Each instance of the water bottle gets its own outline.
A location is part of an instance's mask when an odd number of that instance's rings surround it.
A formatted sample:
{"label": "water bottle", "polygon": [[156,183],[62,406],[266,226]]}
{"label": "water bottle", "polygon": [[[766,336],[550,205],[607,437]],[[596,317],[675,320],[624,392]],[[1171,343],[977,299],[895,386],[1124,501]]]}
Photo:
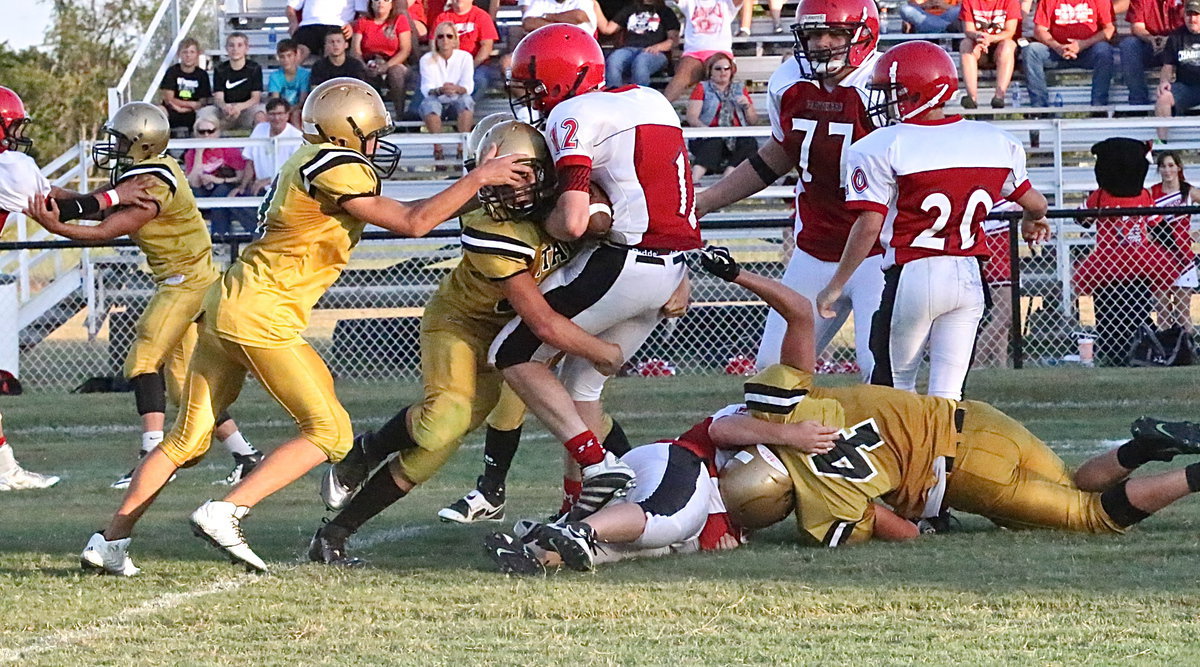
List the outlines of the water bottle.
{"label": "water bottle", "polygon": [[1053,107],[1064,107],[1064,102],[1063,97],[1061,93],[1056,93],[1053,99]]}
{"label": "water bottle", "polygon": [[1011,101],[1011,107],[1016,108],[1020,108],[1021,104],[1021,91],[1019,83],[1015,82],[1010,86],[1010,93],[1009,97]]}

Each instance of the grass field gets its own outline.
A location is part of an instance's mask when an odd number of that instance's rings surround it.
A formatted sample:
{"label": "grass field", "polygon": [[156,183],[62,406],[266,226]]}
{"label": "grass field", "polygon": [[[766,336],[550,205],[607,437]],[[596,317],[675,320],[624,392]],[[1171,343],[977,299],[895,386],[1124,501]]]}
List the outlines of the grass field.
{"label": "grass field", "polygon": [[[1120,538],[996,530],[979,518],[963,517],[961,532],[906,543],[823,550],[796,546],[790,521],[763,532],[737,552],[619,563],[587,576],[568,572],[537,580],[508,578],[492,572],[479,544],[487,528],[437,524],[435,510],[470,488],[480,464],[480,440],[473,437],[442,474],[360,531],[355,552],[372,563],[368,569],[344,571],[303,563],[303,551],[322,514],[315,474],[263,503],[244,524],[250,542],[275,568],[270,576],[245,575],[189,533],[185,515],[205,499],[224,492],[211,482],[227,473],[229,458],[218,451],[169,486],[136,533],[131,554],[144,573],[127,580],[83,574],[76,560],[90,533],[105,524],[120,495],[106,486],[128,467],[137,443],[131,395],[31,395],[3,400],[4,427],[21,460],[31,469],[63,475],[57,489],[0,495],[0,662],[27,665],[517,664],[1014,663],[1200,663],[1199,504],[1187,498]],[[1125,438],[1128,423],[1139,414],[1200,418],[1200,375],[1194,370],[1058,369],[973,374],[969,392],[1024,421],[1072,464]],[[607,402],[636,442],[672,436],[738,396],[738,378],[684,378],[614,381]],[[532,424],[510,481],[510,518],[543,515],[557,503],[560,447]],[[343,386],[339,392],[360,427],[376,426],[415,395],[415,386]],[[249,438],[268,449],[292,431],[283,413],[259,391],[248,391],[234,410]]]}

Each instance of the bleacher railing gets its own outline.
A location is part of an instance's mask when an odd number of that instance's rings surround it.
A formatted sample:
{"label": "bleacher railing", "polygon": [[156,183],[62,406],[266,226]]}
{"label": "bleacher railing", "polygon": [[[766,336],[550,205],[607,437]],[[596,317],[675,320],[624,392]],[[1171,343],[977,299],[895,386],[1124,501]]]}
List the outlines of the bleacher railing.
{"label": "bleacher railing", "polygon": [[161,0],[156,12],[145,30],[129,63],[116,85],[107,90],[108,110],[110,118],[123,104],[134,100],[151,101],[165,72],[175,60],[179,44],[188,35],[197,36],[197,26],[206,8],[211,12],[210,3],[205,0],[192,0],[186,18],[182,16],[182,7],[188,0]]}

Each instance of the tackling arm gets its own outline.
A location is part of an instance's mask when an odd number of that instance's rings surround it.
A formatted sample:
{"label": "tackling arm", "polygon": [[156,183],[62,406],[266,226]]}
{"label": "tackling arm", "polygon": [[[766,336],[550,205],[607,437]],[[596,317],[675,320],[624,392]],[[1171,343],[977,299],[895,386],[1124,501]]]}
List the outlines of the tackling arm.
{"label": "tackling arm", "polygon": [[809,420],[792,424],[783,424],[765,421],[746,414],[734,414],[714,420],[709,427],[709,436],[719,448],[737,448],[761,444],[765,444],[790,447],[807,454],[822,454],[831,450],[838,434],[838,429],[813,420]]}
{"label": "tackling arm", "polygon": [[502,281],[501,286],[505,297],[539,340],[568,354],[586,359],[592,362],[601,373],[612,375],[618,371],[624,360],[620,346],[594,337],[551,307],[528,272],[522,272]]}
{"label": "tackling arm", "polygon": [[880,540],[896,542],[912,540],[920,536],[920,531],[916,524],[901,517],[883,505],[876,503],[874,507],[875,522],[872,537]]}
{"label": "tackling arm", "polygon": [[86,241],[96,241],[109,240],[134,233],[158,215],[158,207],[148,208],[133,206],[123,207],[105,218],[99,225],[89,226],[66,224],[61,218],[59,207],[56,201],[39,194],[30,199],[29,207],[23,212],[51,232],[70,239]]}

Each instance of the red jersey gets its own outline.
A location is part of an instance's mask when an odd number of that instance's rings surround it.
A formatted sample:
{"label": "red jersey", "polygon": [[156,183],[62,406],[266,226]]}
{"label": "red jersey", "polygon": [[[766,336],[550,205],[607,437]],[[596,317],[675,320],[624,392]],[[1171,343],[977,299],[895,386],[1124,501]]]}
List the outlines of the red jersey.
{"label": "red jersey", "polygon": [[[1096,237],[1095,246],[1085,259],[1074,268],[1073,283],[1079,294],[1093,294],[1096,289],[1115,284],[1125,284],[1135,281],[1148,281],[1153,289],[1163,289],[1171,285],[1188,266],[1184,258],[1166,249],[1151,237],[1149,228],[1161,222],[1158,216],[1109,216],[1096,219]],[[1083,205],[1087,208],[1153,207],[1154,199],[1148,190],[1144,190],[1136,197],[1119,197],[1102,190],[1093,191]]]}
{"label": "red jersey", "polygon": [[1016,19],[1017,25],[1016,36],[1020,36],[1021,32],[1020,24],[1022,16],[1019,0],[962,0],[960,19],[964,26],[973,24],[978,32],[988,34],[998,34],[1004,31],[1006,21]]}
{"label": "red jersey", "polygon": [[[689,429],[670,444],[687,449],[703,461],[710,475],[719,486],[719,465],[717,460],[718,449],[708,433],[713,420],[729,414],[746,412],[743,405],[728,406],[717,413],[701,421]],[[743,530],[733,523],[721,504],[721,512],[711,512],[699,537],[699,545],[702,550],[712,550],[718,547],[720,539],[727,534],[740,538]]]}
{"label": "red jersey", "polygon": [[[1177,215],[1161,224],[1170,224],[1170,236],[1173,241],[1173,250],[1177,251],[1189,262],[1194,260],[1195,255],[1192,249],[1191,226],[1191,215]],[[1185,200],[1182,190],[1171,194],[1165,194],[1161,183],[1152,186],[1150,192],[1156,207],[1172,207],[1189,205],[1191,201]]]}
{"label": "red jersey", "polygon": [[845,184],[844,153],[851,143],[867,135],[873,128],[866,111],[867,86],[878,54],[872,54],[865,62],[830,91],[814,80],[803,78],[799,64],[791,57],[774,72],[768,85],[769,111],[773,138],[782,145],[795,162],[798,174],[795,195],[796,246],[822,261],[838,262],[857,215],[845,208]]}
{"label": "red jersey", "polygon": [[1184,22],[1183,0],[1132,0],[1125,17],[1130,24],[1137,23],[1143,23],[1150,35],[1164,36],[1183,26]]}
{"label": "red jersey", "polygon": [[474,56],[478,53],[480,40],[492,40],[494,44],[499,38],[498,32],[489,14],[477,6],[473,5],[465,14],[459,14],[452,12],[441,12],[430,26],[431,30],[443,22],[449,22],[455,24],[459,37],[459,49],[466,51]]}
{"label": "red jersey", "polygon": [[1108,0],[1042,0],[1037,7],[1034,18],[1035,25],[1048,29],[1053,39],[1064,44],[1071,39],[1084,40],[1099,32],[1102,26],[1113,24],[1112,3]]}

